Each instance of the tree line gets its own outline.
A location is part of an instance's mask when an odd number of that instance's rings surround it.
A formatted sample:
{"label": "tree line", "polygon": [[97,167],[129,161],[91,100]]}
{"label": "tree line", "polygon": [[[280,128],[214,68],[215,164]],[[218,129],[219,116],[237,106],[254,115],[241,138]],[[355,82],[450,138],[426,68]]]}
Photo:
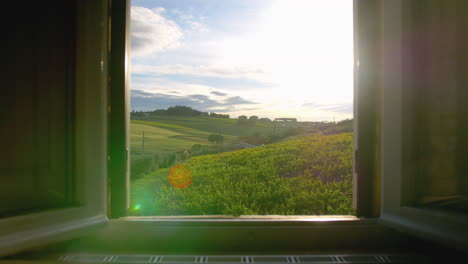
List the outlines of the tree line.
{"label": "tree line", "polygon": [[272,120],[268,118],[259,118],[259,117],[254,115],[249,117],[245,116],[246,115],[242,115],[238,117],[238,124],[249,124],[253,125],[257,123],[258,122],[272,122]]}
{"label": "tree line", "polygon": [[173,107],[169,107],[166,109],[157,109],[153,111],[131,111],[131,118],[135,119],[147,116],[179,116],[190,117],[205,116],[209,117],[229,119],[231,117],[227,114],[220,114],[213,112],[204,112],[185,106],[177,105]]}

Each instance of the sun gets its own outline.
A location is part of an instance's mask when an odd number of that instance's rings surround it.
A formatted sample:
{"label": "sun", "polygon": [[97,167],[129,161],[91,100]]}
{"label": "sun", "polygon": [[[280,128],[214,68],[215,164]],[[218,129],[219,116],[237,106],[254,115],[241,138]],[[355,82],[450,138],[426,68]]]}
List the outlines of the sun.
{"label": "sun", "polygon": [[[272,87],[264,97],[286,99],[295,105],[302,105],[307,102],[328,104],[348,102],[352,102],[353,94],[353,46],[352,1],[341,0],[337,1],[329,0],[279,0],[271,2],[245,35],[225,40],[221,52],[219,64],[242,65],[263,69],[264,73],[257,81],[271,83]],[[285,110],[279,107],[275,110],[280,112]],[[291,111],[291,105],[285,109]]]}

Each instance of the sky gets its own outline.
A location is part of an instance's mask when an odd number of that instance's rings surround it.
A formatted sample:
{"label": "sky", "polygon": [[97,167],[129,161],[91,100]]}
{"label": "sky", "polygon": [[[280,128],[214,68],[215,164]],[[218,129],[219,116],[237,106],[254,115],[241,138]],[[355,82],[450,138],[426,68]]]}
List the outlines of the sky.
{"label": "sky", "polygon": [[328,121],[352,118],[353,86],[353,41],[352,0],[131,0],[131,82],[131,110],[146,110],[165,109],[170,106],[183,105],[202,111],[227,114],[235,118],[240,115],[274,118],[294,117],[301,121]]}

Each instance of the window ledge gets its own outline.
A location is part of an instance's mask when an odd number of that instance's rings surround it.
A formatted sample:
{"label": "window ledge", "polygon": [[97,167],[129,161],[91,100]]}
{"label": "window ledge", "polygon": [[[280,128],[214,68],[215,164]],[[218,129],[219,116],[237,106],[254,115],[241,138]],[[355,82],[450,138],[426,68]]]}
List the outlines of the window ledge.
{"label": "window ledge", "polygon": [[296,215],[292,216],[276,215],[243,215],[239,216],[221,215],[198,215],[196,216],[143,216],[125,217],[118,219],[121,221],[142,221],[165,222],[203,222],[319,222],[342,221],[356,221],[361,219],[351,215]]}
{"label": "window ledge", "polygon": [[254,252],[273,252],[277,254],[283,252],[312,250],[351,249],[381,249],[395,246],[401,239],[401,235],[379,224],[376,219],[362,219],[352,216],[333,216],[331,221],[329,216],[302,216],[288,217],[264,216],[253,218],[247,216],[216,218],[204,218],[182,217],[175,218],[155,217],[128,217],[112,220],[107,227],[81,241],[80,245],[86,245],[86,249],[80,248],[79,251],[87,250],[111,252],[128,252],[134,254],[154,254],[155,251],[168,253],[187,254],[206,252],[216,253],[220,254]]}

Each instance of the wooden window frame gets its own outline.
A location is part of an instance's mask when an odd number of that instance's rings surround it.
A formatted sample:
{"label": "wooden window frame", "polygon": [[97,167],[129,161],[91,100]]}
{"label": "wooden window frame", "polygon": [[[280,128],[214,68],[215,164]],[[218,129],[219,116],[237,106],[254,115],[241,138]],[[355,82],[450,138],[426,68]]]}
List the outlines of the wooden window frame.
{"label": "wooden window frame", "polygon": [[[338,245],[348,239],[338,236],[328,240],[323,240],[322,232],[333,234],[340,233],[361,241],[370,241],[367,247],[379,239],[375,234],[396,237],[390,230],[378,225],[375,217],[379,215],[378,155],[379,149],[374,146],[379,145],[378,114],[378,89],[374,88],[379,85],[378,72],[380,62],[378,58],[372,56],[380,51],[378,44],[380,36],[379,20],[380,1],[354,0],[355,58],[355,94],[354,127],[360,136],[355,138],[354,148],[359,157],[356,161],[354,172],[354,192],[360,194],[352,198],[360,219],[351,220],[345,217],[326,222],[320,217],[307,217],[284,219],[273,218],[265,219],[242,218],[228,219],[223,218],[201,219],[194,217],[190,219],[179,217],[168,218],[148,217],[127,217],[129,182],[128,168],[129,164],[128,157],[129,141],[128,137],[129,123],[128,107],[129,89],[129,47],[128,14],[130,5],[128,0],[113,1],[112,5],[111,32],[111,64],[110,109],[110,161],[109,165],[110,187],[110,211],[109,215],[112,219],[109,227],[101,233],[101,242],[117,240],[116,233],[122,243],[122,248],[138,249],[137,239],[165,248],[168,244],[177,248],[177,242],[195,243],[193,237],[209,237],[222,230],[225,234],[218,239],[202,240],[210,247],[215,248],[232,243],[251,243],[253,247],[266,243],[267,233],[291,239],[270,241],[270,249],[285,249],[295,244],[296,249],[319,245],[327,241],[328,245]],[[299,243],[291,243],[292,235],[297,231],[308,237],[295,240]],[[361,39],[365,43],[372,41],[372,46],[362,44],[356,39]],[[161,244],[160,237],[164,236],[165,244]],[[177,229],[177,236],[169,234]],[[112,130],[120,130],[114,134]]]}
{"label": "wooden window frame", "polygon": [[[129,0],[84,0],[79,2],[76,113],[76,173],[80,206],[8,218],[0,220],[0,256],[45,244],[64,240],[90,229],[96,230],[86,243],[97,248],[130,252],[154,251],[197,252],[213,250],[217,252],[226,250],[283,252],[340,249],[369,249],[393,246],[404,236],[385,226],[392,226],[425,238],[441,239],[449,245],[467,242],[468,236],[462,237],[467,228],[460,224],[464,218],[403,207],[399,197],[401,182],[401,59],[388,53],[389,36],[401,54],[401,12],[403,0],[354,0],[355,56],[355,106],[354,110],[355,146],[354,201],[360,220],[338,219],[331,221],[321,221],[320,217],[281,219],[182,219],[178,218],[168,219],[149,217],[124,217],[128,207],[129,181],[128,173],[129,85]],[[436,220],[449,221],[437,226]],[[106,228],[94,229],[107,223]]]}
{"label": "wooden window frame", "polygon": [[[398,234],[384,226],[389,226],[419,237],[452,246],[459,244],[462,248],[467,245],[468,235],[464,236],[466,219],[458,215],[441,213],[402,206],[399,196],[401,189],[401,134],[402,122],[401,87],[401,57],[394,54],[402,54],[401,45],[403,19],[401,14],[405,0],[354,0],[354,129],[355,133],[354,144],[355,157],[353,184],[353,202],[360,220],[351,221],[330,221],[322,222],[313,217],[305,220],[289,219],[271,219],[259,221],[254,219],[163,219],[155,217],[125,217],[125,213],[113,215],[109,231],[104,237],[111,238],[115,233],[127,238],[133,243],[123,243],[128,247],[135,242],[134,234],[158,244],[153,234],[168,234],[175,230],[186,230],[186,232],[176,232],[179,237],[165,236],[167,241],[173,241],[175,247],[180,240],[193,241],[193,227],[198,228],[196,233],[199,237],[210,236],[217,230],[234,230],[215,242],[206,242],[209,246],[226,245],[251,238],[254,249],[272,234],[292,240],[292,228],[307,235],[306,240],[299,239],[298,244],[292,243],[296,248],[307,248],[311,245],[319,245],[322,238],[319,234],[323,231],[333,234],[340,229],[342,235],[351,237],[355,240],[366,241],[365,237],[370,238],[365,245],[370,248],[373,242],[382,245],[378,238],[368,234],[383,232],[387,237],[402,238],[402,233]],[[269,249],[281,249],[288,248],[288,243],[269,243]],[[335,237],[329,245],[346,245],[346,239]],[[120,184],[115,186],[111,185],[111,189],[117,188],[120,194],[127,188],[120,179]],[[113,206],[120,207],[116,211],[125,212],[124,203],[115,204],[111,202]],[[128,141],[119,143],[121,150],[129,148]],[[121,86],[120,94],[128,94],[128,90]],[[251,231],[260,228],[266,233]],[[127,116],[124,121],[128,128],[129,119]],[[128,75],[128,70],[120,73]],[[119,200],[124,199],[122,194]]]}
{"label": "wooden window frame", "polygon": [[107,172],[107,128],[106,124],[107,116],[107,89],[107,29],[106,24],[101,22],[107,20],[107,5],[105,1],[78,1],[77,14],[77,34],[76,79],[74,133],[75,144],[74,159],[74,170],[73,174],[76,180],[76,206],[68,208],[54,209],[39,212],[0,219],[0,256],[14,253],[26,249],[71,238],[88,230],[94,230],[108,223],[107,210],[107,184],[106,180]]}
{"label": "wooden window frame", "polygon": [[406,86],[404,72],[404,54],[406,46],[404,31],[407,21],[404,12],[410,10],[410,1],[401,0],[395,1],[383,1],[383,7],[386,11],[382,17],[383,24],[387,26],[383,27],[383,38],[382,59],[383,63],[382,78],[382,147],[385,151],[382,155],[382,204],[380,222],[404,232],[410,233],[429,240],[466,250],[468,246],[468,215],[459,213],[407,206],[404,196],[409,177],[403,173],[403,146],[405,139],[403,132],[404,118],[403,107],[403,90],[411,88]]}
{"label": "wooden window frame", "polygon": [[[380,1],[370,1],[354,0],[354,51],[355,55],[354,62],[354,106],[354,130],[356,131],[354,139],[354,152],[357,157],[354,164],[353,185],[353,203],[359,217],[371,218],[379,215],[380,190],[379,181],[379,130],[378,116],[379,74],[380,64],[379,57],[374,55],[379,53],[380,49],[379,43],[380,33],[379,23],[380,15]],[[129,76],[130,72],[129,44],[130,40],[129,29],[129,20],[130,0],[113,0],[111,11],[111,27],[110,77],[110,88],[109,143],[110,159],[109,163],[110,187],[110,218],[115,219],[125,217],[129,204],[130,181],[129,168],[129,118]]]}

